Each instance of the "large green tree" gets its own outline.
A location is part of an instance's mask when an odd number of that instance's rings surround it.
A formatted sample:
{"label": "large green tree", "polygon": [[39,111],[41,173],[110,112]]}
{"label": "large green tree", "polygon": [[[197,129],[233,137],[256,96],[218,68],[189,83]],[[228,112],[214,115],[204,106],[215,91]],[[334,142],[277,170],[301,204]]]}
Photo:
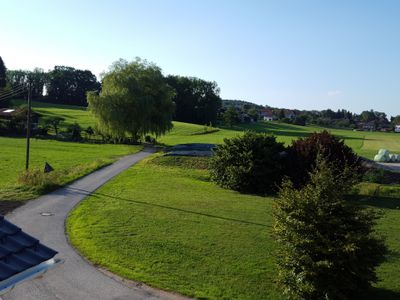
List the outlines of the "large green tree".
{"label": "large green tree", "polygon": [[0,55],[0,90],[1,90],[6,87],[6,82],[7,84],[6,77],[6,68],[4,63]]}
{"label": "large green tree", "polygon": [[382,239],[376,235],[375,228],[378,215],[359,204],[349,201],[346,197],[357,181],[350,169],[345,169],[341,175],[334,171],[335,166],[318,156],[315,170],[311,173],[309,183],[299,190],[295,188],[291,182],[287,181],[283,184],[279,198],[276,203],[274,231],[280,248],[277,259],[279,270],[277,278],[284,294],[290,299],[344,299],[365,299],[372,284],[378,280],[375,269],[384,259],[387,249]]}
{"label": "large green tree", "polygon": [[216,82],[210,82],[195,77],[171,76],[166,77],[166,82],[175,89],[176,93],[173,100],[176,105],[174,120],[199,124],[215,124],[217,119],[217,115],[221,105],[222,101],[219,95],[220,90]]}
{"label": "large green tree", "polygon": [[98,128],[104,133],[111,136],[116,139],[123,139],[127,137],[137,140],[147,134],[152,134],[159,136],[172,128],[172,118],[175,108],[172,99],[174,96],[174,92],[172,88],[166,84],[160,68],[154,64],[138,58],[130,63],[124,60],[119,60],[112,65],[108,73],[103,74],[102,89],[99,94],[92,92],[88,93],[89,110],[94,114],[98,121]]}
{"label": "large green tree", "polygon": [[96,91],[100,89],[100,84],[97,80],[95,75],[89,70],[81,70],[65,66],[57,66],[48,74],[47,93],[49,99],[59,103],[65,104],[87,106],[86,97],[86,93],[89,91]]}

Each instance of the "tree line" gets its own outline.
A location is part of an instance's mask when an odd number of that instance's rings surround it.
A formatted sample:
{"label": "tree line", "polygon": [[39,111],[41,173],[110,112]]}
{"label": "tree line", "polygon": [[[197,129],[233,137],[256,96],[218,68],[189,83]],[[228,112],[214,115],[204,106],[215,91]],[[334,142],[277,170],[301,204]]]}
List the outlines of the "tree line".
{"label": "tree line", "polygon": [[[30,82],[32,89],[32,98],[59,104],[84,106],[88,106],[87,97],[87,92],[101,93],[106,72],[100,82],[95,76],[90,70],[82,70],[67,66],[55,66],[53,70],[45,71],[37,67],[33,71],[23,70],[7,70],[0,56],[0,90],[5,89],[11,89],[18,86],[26,85]],[[172,100],[175,104],[173,115],[173,120],[201,124],[216,124],[218,112],[221,106],[220,90],[217,83],[213,81],[208,81],[198,78],[173,75],[164,76],[161,74],[163,83],[168,85],[174,91]]]}

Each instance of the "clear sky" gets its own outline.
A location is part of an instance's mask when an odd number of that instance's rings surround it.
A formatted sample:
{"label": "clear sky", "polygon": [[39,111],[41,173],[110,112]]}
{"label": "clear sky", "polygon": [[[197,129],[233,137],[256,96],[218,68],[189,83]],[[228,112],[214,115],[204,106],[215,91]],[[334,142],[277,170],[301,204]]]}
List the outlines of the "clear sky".
{"label": "clear sky", "polygon": [[9,69],[32,69],[36,67],[50,69],[57,65],[65,65],[90,70],[97,75],[108,68],[111,63],[120,58],[131,60],[138,56],[149,60],[160,66],[165,74],[173,74],[193,76],[217,82],[221,89],[221,97],[227,99],[240,99],[277,107],[308,109],[344,108],[358,113],[368,109],[383,111],[390,115],[400,115],[400,1],[394,0],[313,0],[240,1],[228,0],[142,0],[138,1],[40,0],[0,0],[0,55]]}

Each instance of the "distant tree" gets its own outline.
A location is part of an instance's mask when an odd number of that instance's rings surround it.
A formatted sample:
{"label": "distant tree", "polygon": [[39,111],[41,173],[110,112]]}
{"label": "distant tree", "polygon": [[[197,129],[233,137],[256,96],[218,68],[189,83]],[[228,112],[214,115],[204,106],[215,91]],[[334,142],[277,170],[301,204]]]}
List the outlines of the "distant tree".
{"label": "distant tree", "polygon": [[229,106],[224,113],[223,116],[224,123],[230,127],[239,122],[239,118],[238,113],[235,107],[233,106]]}
{"label": "distant tree", "polygon": [[252,107],[247,110],[247,114],[255,121],[257,121],[259,118],[259,111],[254,107]]}
{"label": "distant tree", "polygon": [[5,65],[0,55],[0,91],[5,88],[7,83],[6,72],[7,70]]}
{"label": "distant tree", "polygon": [[284,109],[280,109],[278,114],[278,118],[279,120],[283,120],[285,117],[285,113]]}
{"label": "distant tree", "polygon": [[55,116],[57,117],[46,117],[42,119],[42,123],[43,122],[45,126],[49,126],[53,128],[56,135],[57,137],[59,132],[59,127],[60,123],[64,120],[64,118]]}
{"label": "distant tree", "polygon": [[216,124],[217,116],[219,110],[221,106],[221,98],[218,96],[220,91],[216,82],[210,82],[194,77],[187,77],[170,75],[166,77],[166,82],[175,89],[175,95],[173,99],[176,105],[175,109],[174,120],[199,124],[207,124],[211,123],[214,125]]}
{"label": "distant tree", "polygon": [[397,117],[393,117],[391,121],[393,125],[400,125],[400,115],[395,116]]}
{"label": "distant tree", "polygon": [[64,66],[56,66],[48,75],[47,92],[48,98],[58,103],[73,105],[87,106],[86,93],[90,91],[99,91],[101,86],[92,72],[87,70],[80,70]]}
{"label": "distant tree", "polygon": [[175,108],[172,100],[174,96],[174,92],[172,88],[166,84],[160,68],[154,64],[138,58],[134,61],[129,63],[124,60],[120,60],[114,63],[108,73],[104,74],[102,90],[99,94],[92,92],[88,93],[88,97],[89,109],[97,119],[99,130],[117,140],[124,140],[127,136],[137,141],[142,137],[149,133],[158,136],[165,133],[172,128],[172,118]]}
{"label": "distant tree", "polygon": [[376,118],[376,116],[373,110],[369,110],[371,111],[363,111],[360,116],[361,121],[363,122],[367,122],[374,121]]}

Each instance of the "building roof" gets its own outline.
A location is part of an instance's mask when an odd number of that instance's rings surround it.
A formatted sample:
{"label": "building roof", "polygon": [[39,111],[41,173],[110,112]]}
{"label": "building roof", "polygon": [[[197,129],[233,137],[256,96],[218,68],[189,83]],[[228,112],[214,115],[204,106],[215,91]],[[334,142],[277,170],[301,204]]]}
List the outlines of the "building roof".
{"label": "building roof", "polygon": [[[0,214],[0,295],[4,289],[5,290],[11,288],[16,284],[25,280],[28,273],[30,278],[34,277],[34,273],[38,273],[36,267],[42,265],[41,268],[43,271],[43,263],[46,263],[54,257],[58,253],[54,250],[49,248],[42,244],[35,238],[25,233],[21,229],[5,219]],[[21,274],[26,275],[21,277]]]}

